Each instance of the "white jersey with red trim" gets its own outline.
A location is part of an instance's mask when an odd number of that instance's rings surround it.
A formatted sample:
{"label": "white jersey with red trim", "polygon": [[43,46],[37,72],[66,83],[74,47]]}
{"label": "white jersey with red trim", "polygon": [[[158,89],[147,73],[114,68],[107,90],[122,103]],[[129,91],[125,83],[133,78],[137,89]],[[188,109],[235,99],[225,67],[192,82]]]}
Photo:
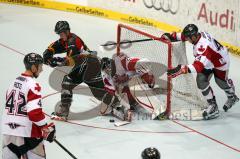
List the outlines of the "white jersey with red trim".
{"label": "white jersey with red trim", "polygon": [[26,137],[35,137],[37,138],[42,137],[41,126],[44,126],[47,122],[44,114],[41,107],[41,86],[35,82],[33,78],[24,74],[16,78],[7,91],[6,96],[6,100],[5,109],[3,110],[2,121],[2,134],[17,136]]}
{"label": "white jersey with red trim", "polygon": [[[125,54],[123,53],[118,54],[120,55],[115,54],[113,55],[113,59],[115,64],[116,70],[116,75],[122,77],[120,78],[127,77],[129,78],[127,79],[133,78],[131,77],[135,76],[141,77],[142,76],[150,73],[150,64],[148,59],[142,58],[142,59],[134,57],[129,57]],[[117,79],[114,80],[113,77],[112,77],[106,73],[107,72],[102,71],[102,76],[105,90],[106,90],[111,93],[114,94],[116,90],[116,85],[115,83]],[[127,86],[127,83],[123,83],[126,84]],[[128,76],[125,76],[126,75]]]}
{"label": "white jersey with red trim", "polygon": [[115,54],[113,55],[113,59],[115,63],[116,69],[116,74],[121,76],[126,74],[130,77],[137,75],[141,76],[146,73],[150,72],[149,66],[146,66],[149,64],[149,60],[144,58],[141,59],[136,57],[129,57],[125,54],[123,53],[118,54],[120,55]]}
{"label": "white jersey with red trim", "polygon": [[[223,46],[208,33],[206,32],[200,32],[201,36],[197,43],[193,45],[193,52],[195,59],[194,63],[189,65],[188,66],[191,72],[200,72],[204,69],[216,69],[220,70],[225,71],[229,69],[229,64],[230,60],[229,59],[229,55],[226,47]],[[181,34],[177,34],[177,39],[185,41],[185,39]]]}

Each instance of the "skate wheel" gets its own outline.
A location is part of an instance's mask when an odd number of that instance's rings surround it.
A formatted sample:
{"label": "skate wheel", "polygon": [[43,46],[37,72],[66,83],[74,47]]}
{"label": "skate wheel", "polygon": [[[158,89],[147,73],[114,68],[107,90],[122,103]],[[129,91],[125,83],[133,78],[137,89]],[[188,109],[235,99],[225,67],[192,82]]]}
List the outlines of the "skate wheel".
{"label": "skate wheel", "polygon": [[228,107],[224,105],[223,108],[226,113],[228,111]]}
{"label": "skate wheel", "polygon": [[110,119],[110,120],[108,121],[112,123],[116,121],[114,119]]}
{"label": "skate wheel", "polygon": [[208,112],[203,112],[203,114],[202,115],[205,120],[208,120],[207,113]]}

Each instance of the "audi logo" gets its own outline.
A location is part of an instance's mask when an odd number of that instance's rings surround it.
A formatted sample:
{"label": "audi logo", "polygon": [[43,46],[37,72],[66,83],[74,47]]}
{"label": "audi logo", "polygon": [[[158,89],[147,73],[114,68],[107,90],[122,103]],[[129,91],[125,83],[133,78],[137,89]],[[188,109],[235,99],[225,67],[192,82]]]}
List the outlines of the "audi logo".
{"label": "audi logo", "polygon": [[166,12],[170,12],[172,14],[176,14],[178,12],[180,4],[180,0],[143,0],[143,2],[146,8],[150,8],[148,9],[154,8],[156,10],[163,10],[161,11],[168,13]]}

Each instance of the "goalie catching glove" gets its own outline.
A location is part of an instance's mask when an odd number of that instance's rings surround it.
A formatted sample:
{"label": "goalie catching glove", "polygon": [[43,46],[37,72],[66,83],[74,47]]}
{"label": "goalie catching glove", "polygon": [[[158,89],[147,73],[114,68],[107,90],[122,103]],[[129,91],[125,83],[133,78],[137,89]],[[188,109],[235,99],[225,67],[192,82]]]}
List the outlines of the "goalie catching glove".
{"label": "goalie catching glove", "polygon": [[54,142],[53,141],[56,137],[56,133],[55,124],[53,123],[49,123],[51,124],[48,124],[44,126],[43,126],[41,130],[42,130],[42,135],[44,139],[50,142]]}
{"label": "goalie catching glove", "polygon": [[188,69],[187,65],[180,65],[182,64],[178,65],[177,67],[170,69],[168,69],[167,74],[168,76],[174,78],[182,74],[185,74],[189,73],[189,69]]}

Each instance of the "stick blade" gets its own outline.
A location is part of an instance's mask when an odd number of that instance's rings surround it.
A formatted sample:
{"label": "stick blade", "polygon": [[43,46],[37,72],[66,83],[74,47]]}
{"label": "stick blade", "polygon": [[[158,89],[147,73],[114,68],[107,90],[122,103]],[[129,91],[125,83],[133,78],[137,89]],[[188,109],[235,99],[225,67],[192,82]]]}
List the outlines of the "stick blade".
{"label": "stick blade", "polygon": [[118,121],[120,122],[115,122],[114,125],[115,126],[117,127],[129,124],[132,122],[124,121]]}

